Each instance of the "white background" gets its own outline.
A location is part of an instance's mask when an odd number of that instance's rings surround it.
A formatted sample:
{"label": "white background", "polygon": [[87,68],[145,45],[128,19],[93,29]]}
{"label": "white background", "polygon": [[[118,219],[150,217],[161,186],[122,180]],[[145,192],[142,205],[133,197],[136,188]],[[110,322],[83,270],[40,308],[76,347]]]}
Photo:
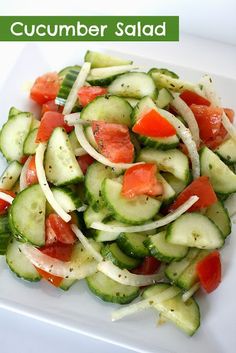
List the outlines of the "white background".
{"label": "white background", "polygon": [[[146,44],[148,43],[111,44],[107,43],[107,47],[119,48],[141,54],[156,56],[160,60],[171,62],[192,67],[197,67],[204,70],[236,78],[236,47],[231,44],[236,44],[236,24],[235,17],[236,9],[235,0],[227,0],[223,1],[211,0],[206,1],[172,0],[158,1],[152,0],[134,1],[120,0],[116,2],[103,0],[95,1],[88,1],[79,4],[80,0],[56,1],[42,0],[37,2],[32,0],[24,1],[0,1],[0,15],[88,15],[92,14],[111,15],[180,15],[181,32],[180,43]],[[128,353],[128,350],[97,341],[90,338],[11,313],[0,309],[0,331],[1,353],[15,352],[50,353],[54,351],[58,353],[75,352],[91,353],[97,351],[119,353]],[[4,80],[24,45],[23,43],[0,43],[1,57],[0,62],[0,69],[1,85]],[[206,38],[215,39],[221,42],[216,42],[181,34],[184,32]],[[56,51],[60,47],[54,43],[47,43],[43,49],[47,50],[47,45],[54,46]]]}

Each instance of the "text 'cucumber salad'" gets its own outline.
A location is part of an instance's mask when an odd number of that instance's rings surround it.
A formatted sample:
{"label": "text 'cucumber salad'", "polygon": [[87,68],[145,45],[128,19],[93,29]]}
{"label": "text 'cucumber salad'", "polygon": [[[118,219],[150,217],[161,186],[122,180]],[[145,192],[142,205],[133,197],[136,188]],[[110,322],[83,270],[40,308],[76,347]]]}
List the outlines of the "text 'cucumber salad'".
{"label": "text 'cucumber salad'", "polygon": [[[112,313],[113,322],[148,308],[156,310],[162,320],[169,320],[189,335],[193,335],[200,326],[200,310],[194,295],[199,290],[209,293],[216,289],[221,281],[221,264],[220,251],[231,232],[231,221],[225,204],[236,190],[236,131],[233,124],[234,111],[223,107],[214,89],[211,79],[207,74],[196,83],[185,81],[172,71],[162,68],[152,68],[146,73],[131,61],[87,50],[83,64],[67,67],[58,72],[46,73],[36,79],[31,89],[29,98],[41,106],[41,116],[36,118],[31,112],[24,112],[14,107],[10,108],[8,119],[1,129],[0,142],[1,152],[9,164],[0,178],[0,254],[5,256],[9,268],[19,277],[28,281],[47,280],[56,287],[67,290],[78,280],[85,279],[90,291],[104,301],[126,305]],[[236,212],[231,206],[230,213]]]}

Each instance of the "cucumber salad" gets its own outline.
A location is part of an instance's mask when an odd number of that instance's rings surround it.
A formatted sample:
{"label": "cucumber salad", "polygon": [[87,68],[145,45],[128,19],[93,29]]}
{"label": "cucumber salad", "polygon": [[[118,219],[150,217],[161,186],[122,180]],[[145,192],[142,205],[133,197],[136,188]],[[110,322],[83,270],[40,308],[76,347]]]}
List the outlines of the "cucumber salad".
{"label": "cucumber salad", "polygon": [[216,289],[221,281],[221,250],[231,232],[231,216],[235,211],[232,206],[227,209],[225,204],[236,190],[236,131],[233,123],[234,113],[232,109],[224,107],[217,95],[210,77],[205,75],[196,82],[188,82],[170,70],[162,68],[151,68],[147,73],[131,61],[87,50],[83,64],[67,67],[58,72],[46,73],[36,79],[31,88],[29,98],[41,107],[40,118],[14,107],[10,108],[8,119],[1,129],[0,150],[9,164],[0,177],[0,254],[6,257],[6,262],[13,273],[23,280],[34,282],[44,279],[59,289],[68,290],[76,281],[84,279],[90,292],[104,301],[124,305],[120,308],[115,307],[110,320],[119,320],[146,309],[156,310],[162,321],[170,321],[191,337],[200,326],[200,310],[194,295],[201,290],[206,295]]}

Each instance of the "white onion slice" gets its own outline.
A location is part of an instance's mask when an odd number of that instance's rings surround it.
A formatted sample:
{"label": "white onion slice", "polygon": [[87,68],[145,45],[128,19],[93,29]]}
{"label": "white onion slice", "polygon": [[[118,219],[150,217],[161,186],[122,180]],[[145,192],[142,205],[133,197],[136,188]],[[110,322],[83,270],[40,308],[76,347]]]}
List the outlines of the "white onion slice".
{"label": "white onion slice", "polygon": [[[121,319],[126,316],[136,313],[154,306],[160,303],[171,299],[175,297],[178,293],[176,289],[176,287],[170,287],[160,293],[138,302],[117,310],[112,313],[112,321],[116,321]],[[181,289],[179,289],[179,294],[181,291]]]}
{"label": "white onion slice", "polygon": [[143,164],[143,162],[139,163],[114,163],[109,160],[101,154],[96,151],[90,144],[87,139],[84,133],[83,126],[81,126],[77,124],[76,126],[75,124],[75,133],[78,140],[80,144],[85,151],[96,160],[104,165],[114,168],[127,169],[135,165],[139,164]]}
{"label": "white onion slice", "polygon": [[185,303],[189,298],[191,298],[196,291],[200,288],[200,283],[198,282],[196,283],[187,291],[182,295],[182,299]]}
{"label": "white onion slice", "polygon": [[174,93],[173,92],[174,98],[174,99],[171,103],[171,105],[175,108],[178,113],[187,123],[190,131],[195,142],[197,147],[198,147],[200,143],[199,128],[196,120],[194,115],[192,111],[186,103],[180,98],[178,94]]}
{"label": "white onion slice", "polygon": [[21,172],[20,177],[19,183],[20,191],[21,191],[28,187],[28,185],[26,181],[26,173],[28,169],[29,164],[32,158],[33,157],[29,156],[25,163],[24,164],[24,165]]}
{"label": "white onion slice", "polygon": [[165,110],[158,108],[157,108],[160,114],[174,126],[177,132],[177,133],[182,140],[186,147],[189,153],[189,157],[191,161],[192,165],[193,178],[195,179],[199,177],[200,175],[200,162],[196,144],[194,141],[189,129],[185,127],[183,123],[172,114]]}
{"label": "white onion slice", "polygon": [[77,212],[84,212],[88,207],[88,206],[84,204],[85,205],[80,206],[82,207],[77,208]]}
{"label": "white onion slice", "polygon": [[69,114],[72,110],[75,104],[76,103],[78,90],[84,85],[91,68],[91,63],[85,62],[81,68],[75,81],[68,96],[63,110],[63,114],[65,115]]}
{"label": "white onion slice", "polygon": [[80,156],[86,155],[88,153],[82,148],[76,148],[74,151],[75,156],[79,157]]}
{"label": "white onion slice", "polygon": [[236,144],[236,127],[231,123],[229,119],[225,113],[226,112],[223,112],[222,117],[222,123],[225,129],[234,141]]}
{"label": "white onion slice", "polygon": [[44,159],[44,155],[46,148],[46,143],[40,143],[37,148],[36,151],[35,159],[36,165],[36,170],[38,178],[39,183],[44,194],[47,200],[51,206],[55,211],[65,222],[69,222],[71,220],[71,216],[65,212],[65,211],[55,199],[51,190],[49,187],[46,177],[44,168],[43,163]]}
{"label": "white onion slice", "polygon": [[80,117],[80,113],[76,112],[78,113],[72,113],[64,116],[64,121],[65,121],[67,125],[72,126],[73,126],[77,123],[81,123],[85,121],[83,120],[81,120]]}
{"label": "white onion slice", "polygon": [[90,78],[97,79],[95,78],[100,78],[102,74],[102,76],[111,75],[115,74],[116,75],[120,74],[133,70],[138,70],[139,68],[138,66],[131,64],[127,65],[122,65],[109,67],[99,68],[95,68],[91,69],[89,74],[88,81]]}
{"label": "white onion slice", "polygon": [[109,232],[113,233],[132,232],[134,233],[137,232],[152,230],[166,225],[174,221],[175,220],[189,209],[199,198],[198,196],[191,196],[188,200],[173,212],[164,217],[159,220],[145,224],[141,225],[133,226],[117,226],[109,224],[110,225],[100,222],[93,222],[91,226],[91,228],[95,229]]}
{"label": "white onion slice", "polygon": [[0,192],[0,199],[5,201],[9,203],[9,204],[13,204],[12,203],[14,199],[12,196],[7,194],[3,192]]}
{"label": "white onion slice", "polygon": [[84,248],[90,253],[93,258],[99,262],[103,260],[103,258],[101,254],[94,248],[88,240],[83,234],[78,227],[74,224],[70,226],[72,230],[80,241]]}
{"label": "white onion slice", "polygon": [[23,253],[32,264],[37,267],[56,276],[71,279],[81,279],[86,277],[96,272],[97,268],[97,263],[95,260],[81,265],[76,264],[76,261],[72,261],[66,262],[53,258],[47,255],[42,253],[41,251],[29,244],[25,243],[25,244],[20,245],[20,249],[21,249]]}
{"label": "white onion slice", "polygon": [[99,263],[97,269],[101,272],[108,276],[110,278],[117,282],[125,285],[136,286],[144,286],[156,283],[158,281],[162,280],[164,276],[163,270],[163,266],[157,274],[147,275],[139,275],[131,273],[127,270],[125,269],[121,269],[115,265],[109,260],[107,260]]}

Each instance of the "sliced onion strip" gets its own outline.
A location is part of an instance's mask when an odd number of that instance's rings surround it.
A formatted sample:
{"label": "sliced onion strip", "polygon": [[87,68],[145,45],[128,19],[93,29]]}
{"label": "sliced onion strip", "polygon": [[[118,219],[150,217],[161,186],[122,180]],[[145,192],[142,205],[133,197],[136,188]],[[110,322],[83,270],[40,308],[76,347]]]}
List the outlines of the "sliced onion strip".
{"label": "sliced onion strip", "polygon": [[69,114],[72,110],[75,104],[76,103],[78,90],[84,85],[91,68],[91,63],[85,62],[81,68],[68,96],[63,110],[63,114],[65,115]]}
{"label": "sliced onion strip", "polygon": [[226,112],[223,112],[222,117],[222,123],[225,129],[234,141],[236,144],[236,127],[231,123],[229,119],[225,113]]}
{"label": "sliced onion strip", "polygon": [[88,252],[89,253],[90,253],[93,258],[99,262],[103,260],[103,258],[101,254],[91,245],[88,240],[83,234],[78,227],[74,224],[70,226],[72,230],[80,241],[81,243]]}
{"label": "sliced onion strip", "polygon": [[69,222],[71,220],[71,216],[65,212],[65,211],[59,204],[54,197],[52,192],[49,186],[47,181],[43,164],[44,159],[44,155],[46,148],[46,143],[40,143],[37,148],[36,151],[35,159],[36,165],[36,170],[38,178],[39,183],[44,194],[47,200],[51,206],[55,211],[65,222]]}
{"label": "sliced onion strip", "polygon": [[144,286],[156,283],[158,281],[162,280],[164,276],[163,269],[162,267],[157,274],[149,275],[139,275],[131,273],[127,270],[125,269],[121,269],[115,265],[109,260],[106,260],[99,263],[97,269],[101,272],[108,276],[110,278],[117,282],[125,285],[136,286]]}
{"label": "sliced onion strip", "polygon": [[192,297],[195,292],[200,288],[200,283],[198,282],[196,283],[187,291],[182,295],[182,300],[185,302]]}
{"label": "sliced onion strip", "polygon": [[170,287],[160,293],[138,302],[117,310],[112,313],[112,321],[116,321],[121,319],[126,316],[134,314],[146,309],[150,308],[160,303],[171,299],[181,292],[180,288],[178,293],[175,287]]}
{"label": "sliced onion strip", "polygon": [[29,244],[25,243],[25,244],[20,245],[20,248],[29,261],[35,266],[53,275],[65,278],[72,279],[81,279],[86,277],[96,272],[97,268],[97,263],[95,260],[78,266],[75,261],[65,262],[51,257],[47,255],[42,253],[41,251]]}
{"label": "sliced onion strip", "polygon": [[174,99],[171,103],[171,104],[176,110],[181,117],[187,122],[189,129],[196,144],[196,146],[199,146],[200,142],[199,129],[197,122],[194,115],[192,111],[186,103],[180,98],[178,94],[174,93],[173,92],[174,98]]}
{"label": "sliced onion strip", "polygon": [[24,164],[24,165],[21,171],[19,183],[20,191],[21,191],[28,187],[28,185],[26,181],[26,173],[28,169],[28,167],[32,158],[31,156],[29,157],[28,158]]}
{"label": "sliced onion strip", "polygon": [[78,140],[83,149],[91,156],[96,160],[104,165],[114,168],[127,169],[135,165],[139,164],[143,164],[143,162],[139,163],[114,163],[109,160],[101,154],[96,151],[90,144],[87,139],[84,133],[83,126],[77,124],[76,126],[75,124],[75,133]]}
{"label": "sliced onion strip", "polygon": [[109,224],[110,225],[100,222],[93,222],[91,226],[91,228],[95,229],[109,232],[113,233],[132,232],[134,233],[137,232],[152,230],[166,225],[174,221],[175,220],[189,209],[199,198],[200,197],[193,195],[195,196],[192,196],[183,204],[172,213],[171,213],[164,217],[159,220],[149,223],[141,225],[135,226],[117,226]]}
{"label": "sliced onion strip", "polygon": [[170,124],[172,124],[175,128],[177,132],[177,133],[182,140],[186,147],[189,153],[189,157],[191,161],[192,165],[193,178],[195,179],[199,177],[200,175],[200,162],[196,144],[193,139],[193,138],[189,129],[185,127],[183,123],[172,114],[165,110],[158,108],[159,113],[168,120]]}
{"label": "sliced onion strip", "polygon": [[100,78],[102,74],[102,76],[111,75],[115,74],[116,75],[124,73],[132,70],[136,70],[140,69],[138,66],[131,64],[127,65],[122,65],[109,67],[99,68],[95,68],[91,69],[89,74],[88,81],[90,78],[97,79],[95,78]]}
{"label": "sliced onion strip", "polygon": [[77,148],[74,150],[75,156],[79,157],[80,156],[86,155],[88,153],[82,148]]}
{"label": "sliced onion strip", "polygon": [[14,199],[12,196],[7,194],[3,192],[0,192],[0,199],[5,201],[9,203],[9,204],[13,204],[12,203]]}

